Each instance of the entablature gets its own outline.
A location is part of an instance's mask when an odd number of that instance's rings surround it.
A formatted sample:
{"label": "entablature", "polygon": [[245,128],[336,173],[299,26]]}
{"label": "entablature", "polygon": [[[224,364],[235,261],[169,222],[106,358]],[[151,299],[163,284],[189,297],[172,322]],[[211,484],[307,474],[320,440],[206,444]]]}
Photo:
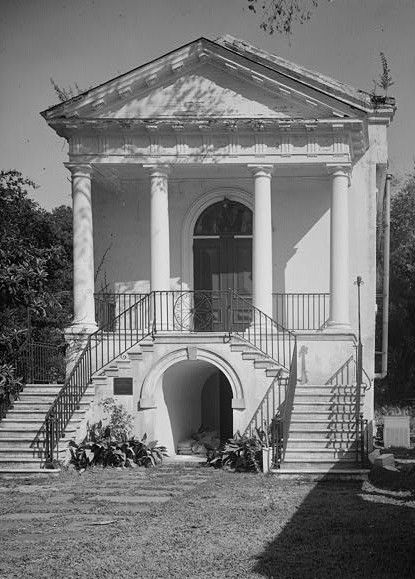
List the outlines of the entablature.
{"label": "entablature", "polygon": [[207,163],[216,162],[220,163],[255,162],[259,156],[265,162],[275,162],[280,158],[287,162],[326,162],[332,159],[336,162],[352,162],[363,154],[367,147],[367,135],[364,123],[357,119],[344,120],[320,119],[279,119],[191,118],[177,119],[91,119],[63,120],[56,130],[69,141],[69,159],[75,162],[122,162]]}

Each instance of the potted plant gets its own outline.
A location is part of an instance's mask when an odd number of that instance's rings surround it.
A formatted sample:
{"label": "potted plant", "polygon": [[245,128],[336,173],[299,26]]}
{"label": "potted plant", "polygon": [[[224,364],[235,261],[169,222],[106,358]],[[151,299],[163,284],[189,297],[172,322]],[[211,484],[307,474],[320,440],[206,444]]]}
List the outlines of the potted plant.
{"label": "potted plant", "polygon": [[257,435],[261,442],[262,448],[262,469],[264,474],[268,474],[270,472],[272,461],[273,448],[270,442],[268,431],[268,427],[264,421],[264,426],[262,430],[256,428]]}

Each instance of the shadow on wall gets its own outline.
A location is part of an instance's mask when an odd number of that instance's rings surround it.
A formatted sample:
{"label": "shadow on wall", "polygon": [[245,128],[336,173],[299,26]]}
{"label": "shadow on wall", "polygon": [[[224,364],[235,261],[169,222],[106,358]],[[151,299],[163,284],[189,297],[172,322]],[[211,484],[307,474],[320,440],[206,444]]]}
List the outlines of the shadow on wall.
{"label": "shadow on wall", "polygon": [[[252,569],[257,575],[268,578],[358,578],[401,578],[414,576],[415,552],[414,546],[415,526],[414,491],[401,493],[376,488],[368,482],[348,481],[334,481],[327,476],[317,483],[297,509],[295,515],[287,521],[279,535],[269,542]],[[281,487],[281,499],[289,503],[296,491],[294,487],[306,483],[292,479],[284,481]]]}
{"label": "shadow on wall", "polygon": [[[273,199],[276,209],[274,213],[274,220],[275,233],[273,239],[274,282],[273,286],[275,291],[284,293],[287,289],[287,277],[290,260],[296,256],[301,242],[313,229],[329,210],[331,201],[328,181],[317,177],[312,178],[308,177],[300,177],[280,178],[275,186],[278,189],[274,192]],[[328,288],[329,280],[321,279],[319,274],[317,278],[321,286],[318,290],[310,289],[309,281],[304,276],[304,270],[298,270],[303,277],[295,281],[295,290],[291,287],[288,291],[324,291]],[[308,277],[317,276],[314,268],[310,269],[310,263],[306,254],[301,259],[308,266]],[[322,255],[316,249],[310,259],[315,258],[315,265],[321,263]],[[330,246],[329,231],[325,246]],[[289,285],[293,286],[293,279]]]}

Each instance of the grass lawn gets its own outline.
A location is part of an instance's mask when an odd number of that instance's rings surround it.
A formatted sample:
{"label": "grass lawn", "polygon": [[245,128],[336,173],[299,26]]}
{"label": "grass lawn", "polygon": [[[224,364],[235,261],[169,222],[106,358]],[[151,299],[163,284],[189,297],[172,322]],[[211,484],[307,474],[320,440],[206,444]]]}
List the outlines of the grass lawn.
{"label": "grass lawn", "polygon": [[80,475],[74,472],[65,472],[49,479],[15,480],[0,480],[0,579],[36,577],[41,578],[128,578],[132,577],[149,578],[252,578],[415,577],[415,491],[382,489],[366,482],[312,482],[285,480],[259,475],[237,474],[200,467],[163,467],[152,470],[94,470]]}

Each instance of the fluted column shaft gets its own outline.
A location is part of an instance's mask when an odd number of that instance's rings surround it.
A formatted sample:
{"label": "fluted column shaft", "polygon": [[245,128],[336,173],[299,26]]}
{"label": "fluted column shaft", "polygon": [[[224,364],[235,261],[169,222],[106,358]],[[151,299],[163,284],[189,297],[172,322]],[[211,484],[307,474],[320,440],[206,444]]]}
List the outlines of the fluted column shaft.
{"label": "fluted column shaft", "polygon": [[349,271],[349,226],[348,203],[349,172],[347,168],[337,167],[331,170],[332,182],[331,217],[330,272],[330,315],[328,326],[332,328],[346,329],[350,326],[349,307],[350,278]]}
{"label": "fluted column shaft", "polygon": [[94,298],[94,256],[91,181],[92,169],[90,165],[69,163],[65,165],[71,171],[72,183],[73,227],[73,288],[74,316],[73,325],[80,331],[93,332],[96,328]]}
{"label": "fluted column shaft", "polygon": [[254,178],[254,212],[253,235],[253,305],[272,318],[273,263],[272,254],[272,224],[271,201],[271,182],[272,166],[260,166],[256,167],[251,167]]}

